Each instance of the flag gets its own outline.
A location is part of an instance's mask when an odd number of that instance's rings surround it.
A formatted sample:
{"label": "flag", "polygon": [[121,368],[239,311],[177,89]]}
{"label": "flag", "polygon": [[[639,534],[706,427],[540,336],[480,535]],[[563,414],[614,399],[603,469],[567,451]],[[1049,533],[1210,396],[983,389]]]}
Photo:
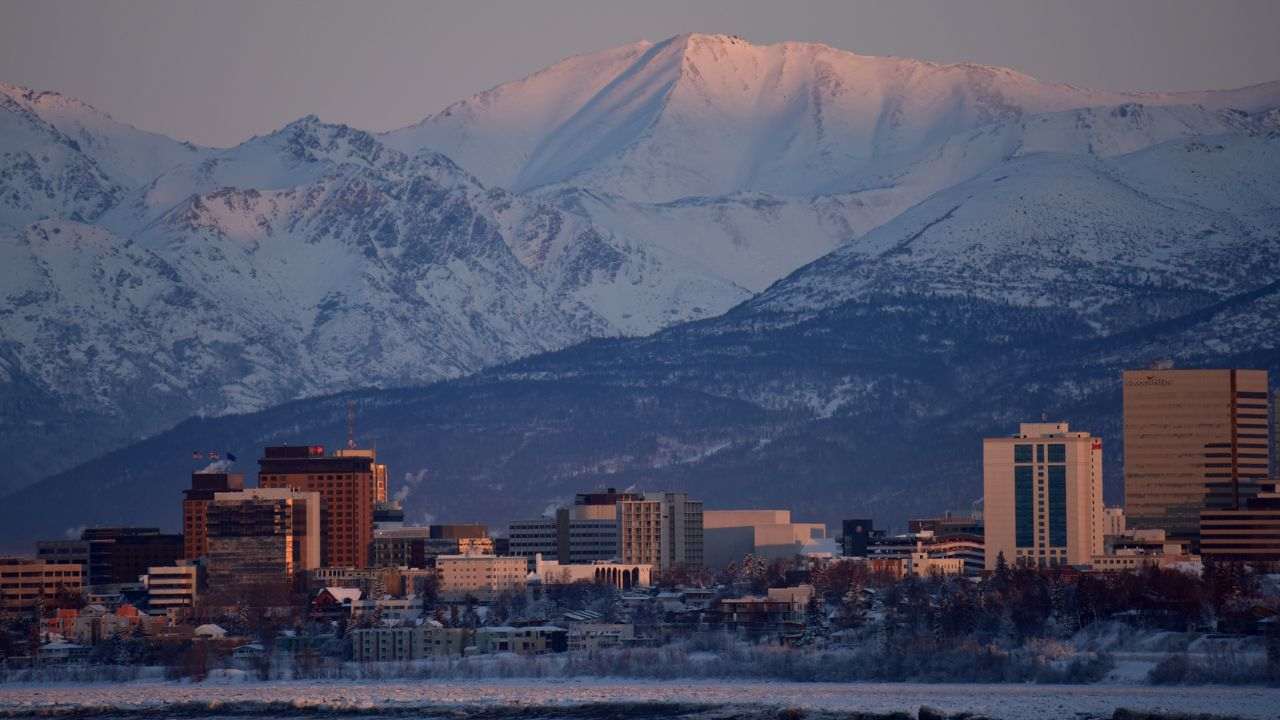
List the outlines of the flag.
{"label": "flag", "polygon": [[228,461],[233,462],[237,461],[237,457],[229,451],[225,453],[225,454]]}

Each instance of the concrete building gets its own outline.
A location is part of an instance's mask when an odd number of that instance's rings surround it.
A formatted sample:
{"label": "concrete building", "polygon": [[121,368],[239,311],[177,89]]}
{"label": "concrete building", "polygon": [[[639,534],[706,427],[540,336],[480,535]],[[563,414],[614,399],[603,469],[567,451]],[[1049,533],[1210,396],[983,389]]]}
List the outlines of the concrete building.
{"label": "concrete building", "polygon": [[1017,436],[984,439],[984,545],[986,570],[993,570],[1001,553],[1009,564],[1048,565],[1086,565],[1103,550],[1102,474],[1102,441],[1086,432],[1071,432],[1067,423],[1023,423]]}
{"label": "concrete building", "polygon": [[450,524],[430,524],[430,537],[434,539],[448,539],[463,540],[472,539],[477,540],[484,539],[489,537],[487,526],[480,523],[454,523]]}
{"label": "concrete building", "polygon": [[[614,559],[618,550],[618,528],[615,508],[607,519],[574,517],[571,508],[557,508],[554,516],[512,522],[508,528],[509,554],[533,559],[537,555],[564,563],[588,563]],[[593,505],[584,507],[597,508]]]}
{"label": "concrete building", "polygon": [[1201,510],[1238,508],[1258,490],[1258,484],[1268,478],[1270,433],[1268,378],[1265,370],[1126,370],[1123,375],[1125,466],[1125,515],[1128,528],[1165,529],[1171,537],[1198,542]]}
{"label": "concrete building", "polygon": [[621,562],[629,564],[650,564],[662,573],[680,565],[703,566],[704,560],[703,503],[689,499],[686,493],[678,492],[645,493],[642,499],[618,500],[616,510],[619,529],[619,546],[617,557]]}
{"label": "concrete building", "polygon": [[922,530],[901,535],[879,537],[874,540],[865,558],[885,562],[877,566],[892,574],[905,575],[958,574],[978,575],[984,570],[986,558],[982,525],[963,532],[943,529],[944,535],[938,535],[932,530]]}
{"label": "concrete building", "polygon": [[36,542],[37,554],[38,558],[48,563],[80,565],[87,569],[90,563],[90,551],[89,542],[82,540],[45,540]]}
{"label": "concrete building", "polygon": [[183,510],[183,530],[184,548],[183,557],[188,560],[194,560],[205,555],[208,549],[207,538],[207,507],[213,500],[215,494],[221,492],[232,492],[244,489],[244,476],[240,474],[198,471],[191,475],[191,487],[184,491]]}
{"label": "concrete building", "polygon": [[1103,515],[1104,529],[1104,536],[1121,536],[1125,534],[1127,530],[1127,526],[1123,507],[1105,507]]}
{"label": "concrete building", "polygon": [[613,623],[584,623],[572,623],[568,629],[568,651],[573,652],[594,651],[598,650],[632,646],[635,641],[635,629],[633,624]]}
{"label": "concrete building", "polygon": [[469,555],[443,555],[436,558],[436,569],[441,597],[452,600],[461,600],[469,596],[482,600],[490,599],[503,592],[523,589],[527,583],[528,565],[526,558],[473,554]]}
{"label": "concrete building", "polygon": [[1095,556],[1091,564],[1093,570],[1107,572],[1136,570],[1146,566],[1165,567],[1188,563],[1199,564],[1199,557],[1188,553],[1189,542],[1169,538],[1162,529],[1127,529],[1119,534],[1107,534],[1104,539],[1105,551],[1103,555]]}
{"label": "concrete building", "polygon": [[211,589],[220,589],[239,584],[259,584],[270,585],[293,581],[297,573],[318,567],[322,550],[317,530],[322,527],[320,509],[322,500],[319,492],[301,492],[277,488],[259,488],[227,493],[217,493],[207,510],[208,530],[208,578]]}
{"label": "concrete building", "polygon": [[571,516],[578,520],[612,520],[616,522],[616,507],[618,502],[625,500],[643,500],[642,494],[630,492],[619,491],[614,488],[609,488],[602,491],[580,493],[575,496],[574,504],[571,510]]}
{"label": "concrete building", "polygon": [[486,536],[474,537],[441,537],[442,533],[438,526],[425,527],[402,527],[375,530],[371,547],[371,566],[377,568],[434,568],[435,558],[441,555],[474,554],[494,554],[494,541]]}
{"label": "concrete building", "polygon": [[820,523],[793,523],[790,510],[704,510],[703,515],[704,539],[704,564],[711,568],[722,568],[733,562],[741,562],[746,555],[751,554],[771,559],[792,557],[796,555],[817,554],[833,555],[835,551],[834,542],[828,542],[826,526]]}
{"label": "concrete building", "polygon": [[1280,563],[1280,487],[1272,481],[1263,485],[1256,495],[1248,499],[1239,508],[1202,510],[1200,524],[1200,555],[1206,559]]}
{"label": "concrete building", "polygon": [[434,657],[462,656],[474,632],[465,628],[445,628],[434,622],[412,627],[380,628],[351,630],[349,634],[352,643],[353,659],[358,662],[399,662]]}
{"label": "concrete building", "polygon": [[770,588],[765,596],[749,596],[738,598],[723,598],[715,601],[708,614],[709,621],[726,629],[754,636],[776,633],[786,639],[794,639],[803,635],[806,622],[807,608],[814,594],[813,586],[806,585],[786,588]]}
{"label": "concrete building", "polygon": [[883,531],[877,532],[874,528],[873,518],[855,518],[842,520],[841,548],[843,555],[850,557],[863,557],[867,556],[869,548],[873,539],[883,534]]}
{"label": "concrete building", "polygon": [[378,530],[399,529],[405,527],[405,514],[401,503],[397,501],[388,501],[375,503],[373,518],[375,535]]}
{"label": "concrete building", "polygon": [[314,591],[330,587],[346,588],[359,590],[367,597],[378,597],[390,592],[389,585],[393,582],[398,570],[391,568],[343,568],[321,567],[306,571],[306,584],[308,589]]}
{"label": "concrete building", "polygon": [[483,654],[500,653],[535,654],[557,652],[564,652],[568,650],[568,629],[554,626],[529,626],[525,627],[493,626],[478,628],[475,633],[475,646],[478,652]]}
{"label": "concrete building", "polygon": [[645,564],[628,564],[605,561],[586,563],[563,564],[553,560],[546,560],[539,556],[535,556],[535,572],[543,585],[566,584],[582,582],[611,585],[620,589],[627,589],[651,586],[652,566]]}
{"label": "concrete building", "polygon": [[[347,456],[325,456],[323,446],[279,446],[265,448],[263,457],[259,461],[259,487],[319,493],[322,505],[320,524],[321,562],[322,566],[363,568],[368,566],[373,535],[373,515],[375,504],[379,502],[379,471],[374,458],[366,454]],[[385,494],[385,478],[381,489]]]}
{"label": "concrete building", "polygon": [[199,596],[200,574],[200,567],[193,562],[185,561],[175,565],[150,567],[143,579],[143,586],[147,593],[147,614],[153,616],[180,616],[193,611]]}
{"label": "concrete building", "polygon": [[48,562],[44,560],[24,557],[0,557],[0,615],[28,614],[38,606],[51,603],[61,597],[79,597],[84,588],[84,568],[80,565]]}

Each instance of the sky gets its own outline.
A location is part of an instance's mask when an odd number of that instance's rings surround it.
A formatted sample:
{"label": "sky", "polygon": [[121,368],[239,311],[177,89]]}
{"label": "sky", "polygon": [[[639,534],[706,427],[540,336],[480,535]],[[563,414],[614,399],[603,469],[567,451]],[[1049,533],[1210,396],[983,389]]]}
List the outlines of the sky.
{"label": "sky", "polygon": [[685,32],[733,33],[759,44],[786,41],[815,41],[859,53],[1008,66],[1044,80],[1110,90],[1178,90],[1227,88],[1280,79],[1280,0],[923,0],[803,2],[799,0],[651,0],[624,2],[555,0],[436,2],[296,0],[0,0],[0,81],[71,95],[138,127],[206,145],[228,146],[314,112],[324,120],[380,131],[412,124],[454,102],[500,83],[525,76],[564,57],[643,39],[656,41]]}

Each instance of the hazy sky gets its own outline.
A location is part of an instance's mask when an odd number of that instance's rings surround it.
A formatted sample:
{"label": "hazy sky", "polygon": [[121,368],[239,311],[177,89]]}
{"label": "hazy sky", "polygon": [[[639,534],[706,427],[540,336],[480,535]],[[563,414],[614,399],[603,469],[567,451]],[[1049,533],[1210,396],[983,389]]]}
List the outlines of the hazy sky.
{"label": "hazy sky", "polygon": [[0,80],[73,95],[135,126],[206,144],[227,145],[273,129],[306,114],[380,131],[410,124],[458,99],[534,71],[568,55],[597,50],[640,39],[655,41],[687,31],[738,34],[753,42],[816,41],[860,53],[1006,65],[1046,80],[1114,90],[1174,90],[1235,87],[1280,78],[1280,0],[1046,0],[826,2],[736,0],[599,2],[537,1],[402,2],[114,0],[0,0]]}

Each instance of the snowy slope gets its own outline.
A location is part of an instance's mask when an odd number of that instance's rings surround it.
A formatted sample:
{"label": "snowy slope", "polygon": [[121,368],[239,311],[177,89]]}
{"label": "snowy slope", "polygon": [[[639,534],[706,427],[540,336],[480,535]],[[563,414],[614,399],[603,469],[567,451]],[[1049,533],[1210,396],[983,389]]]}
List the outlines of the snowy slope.
{"label": "snowy slope", "polygon": [[90,221],[112,206],[125,191],[149,181],[171,166],[203,157],[210,151],[120,123],[90,106],[57,93],[40,92],[0,82],[0,224],[17,226],[45,217],[65,217]]}
{"label": "snowy slope", "polygon": [[849,301],[902,294],[967,297],[1017,306],[1069,309],[1092,322],[1098,333],[1114,332],[1248,290],[1274,277],[1280,254],[1280,135],[1232,135],[1173,141],[1107,160],[1091,156],[1043,153],[1018,158],[936,194],[895,219],[790,276],[748,304],[757,310],[806,315]]}
{"label": "snowy slope", "polygon": [[[1071,333],[1102,334],[1143,325],[1250,290],[1249,280],[1275,275],[1280,85],[1273,83],[1234,91],[1162,94],[1107,93],[1041,82],[1008,69],[869,57],[808,43],[757,46],[726,36],[685,35],[576,57],[458,103],[412,127],[379,136],[309,117],[230,149],[202,149],[136,130],[66,97],[0,85],[0,387],[10,412],[0,417],[9,446],[39,448],[50,468],[75,459],[56,438],[84,430],[103,450],[197,414],[226,414],[354,387],[420,385],[598,337],[651,334],[687,321],[751,313],[750,327],[804,322],[846,302],[919,295],[1038,311],[1077,310],[1085,323]],[[772,408],[811,407],[830,414],[855,401],[873,405],[889,396],[874,377],[849,378],[832,387],[793,372],[797,379],[753,375],[736,389],[699,386]],[[860,352],[896,353],[886,336]],[[786,354],[762,336],[751,352]]]}
{"label": "snowy slope", "polygon": [[[1280,106],[1280,82],[1225,92],[1121,94],[1046,83],[1005,68],[968,64],[946,65],[906,59],[863,56],[817,44],[789,43],[757,47],[735,37],[691,34],[674,37],[654,45],[634,45],[571,59],[525,79],[489,90],[387,137],[389,144],[407,150],[428,147],[449,155],[486,182],[521,191],[553,184],[573,184],[635,200],[663,202],[690,196],[716,196],[749,191],[804,196],[857,189],[864,173],[883,173],[887,164],[903,166],[958,132],[1034,114],[1135,102],[1150,105],[1203,105],[1210,109],[1238,108],[1252,113]],[[507,131],[527,107],[535,118],[516,134]]]}

